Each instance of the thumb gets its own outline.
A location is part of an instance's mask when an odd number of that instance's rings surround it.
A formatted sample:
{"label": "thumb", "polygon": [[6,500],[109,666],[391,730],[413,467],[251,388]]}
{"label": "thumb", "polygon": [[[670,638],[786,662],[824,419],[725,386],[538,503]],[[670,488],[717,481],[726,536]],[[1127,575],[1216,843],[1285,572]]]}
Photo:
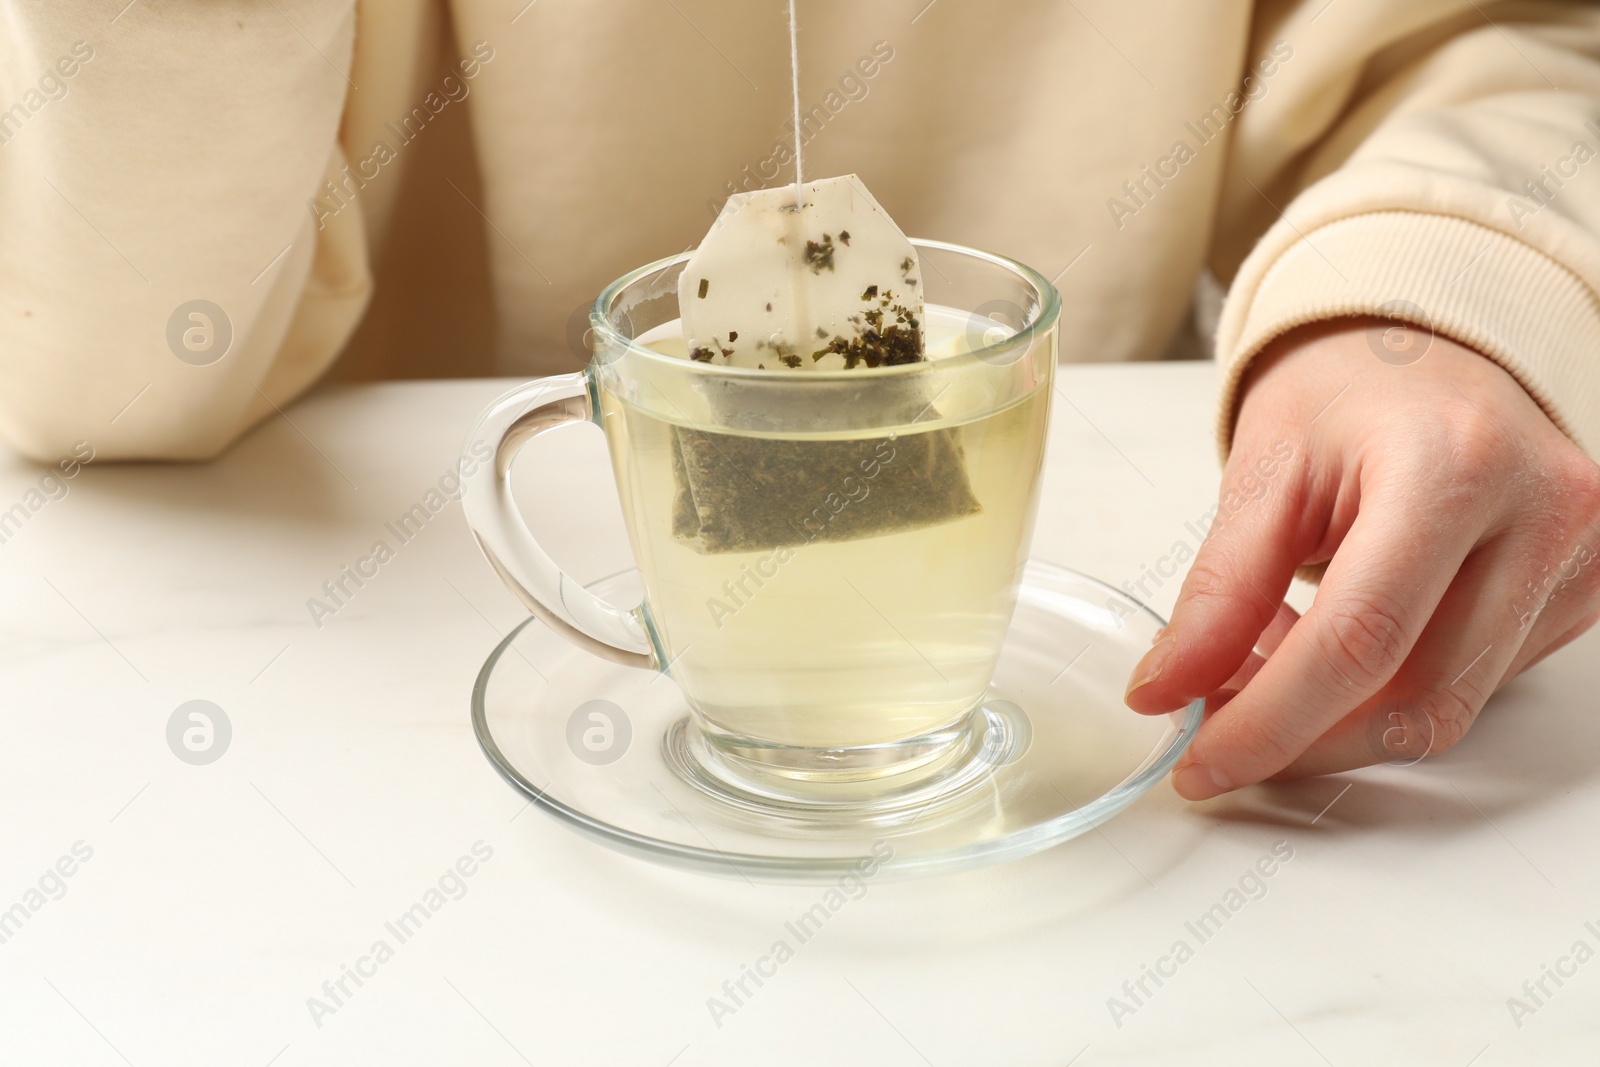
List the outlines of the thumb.
{"label": "thumb", "polygon": [[1205,711],[1208,716],[1227,704],[1229,700],[1242,692],[1280,645],[1299,617],[1299,613],[1286,602],[1279,606],[1277,613],[1257,641],[1243,663],[1230,678],[1208,694]]}
{"label": "thumb", "polygon": [[1173,711],[1222,687],[1241,668],[1260,637],[1277,616],[1294,571],[1305,555],[1301,542],[1303,489],[1293,470],[1294,447],[1281,440],[1256,453],[1236,449],[1228,462],[1215,520],[1184,581],[1170,622],[1131,673],[1125,701],[1131,709],[1148,715]]}

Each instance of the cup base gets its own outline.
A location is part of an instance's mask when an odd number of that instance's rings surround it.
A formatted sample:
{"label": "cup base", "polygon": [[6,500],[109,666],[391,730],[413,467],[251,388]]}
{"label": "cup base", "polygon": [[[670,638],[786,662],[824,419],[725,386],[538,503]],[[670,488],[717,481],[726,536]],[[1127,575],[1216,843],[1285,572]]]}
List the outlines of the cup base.
{"label": "cup base", "polygon": [[926,816],[933,808],[954,803],[986,783],[992,771],[1026,745],[1028,721],[1013,704],[997,701],[978,705],[951,726],[934,733],[888,745],[835,749],[755,749],[728,743],[684,717],[672,724],[663,741],[663,756],[669,768],[685,782],[719,802],[753,813],[809,821],[843,819],[889,822]]}
{"label": "cup base", "polygon": [[982,726],[975,714],[981,702],[976,702],[949,723],[918,736],[884,743],[832,747],[766,744],[723,732],[691,720],[687,736],[704,749],[706,761],[727,765],[733,777],[772,777],[787,781],[826,784],[877,782],[891,788],[903,784],[922,772],[932,774],[962,758],[969,750],[974,731]]}

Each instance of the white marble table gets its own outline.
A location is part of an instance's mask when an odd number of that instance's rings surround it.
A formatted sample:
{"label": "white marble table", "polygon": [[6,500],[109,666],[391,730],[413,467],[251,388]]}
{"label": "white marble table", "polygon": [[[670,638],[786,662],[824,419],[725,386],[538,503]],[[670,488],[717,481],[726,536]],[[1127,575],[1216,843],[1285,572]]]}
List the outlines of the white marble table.
{"label": "white marble table", "polygon": [[[1600,859],[1594,846],[1600,635],[1587,636],[1499,695],[1466,743],[1441,758],[1186,805],[1164,785],[1102,831],[1019,863],[943,879],[870,885],[720,1026],[707,1007],[821,892],[678,873],[610,853],[524,806],[481,756],[468,725],[468,689],[487,651],[522,614],[476,553],[453,503],[402,544],[388,528],[449,470],[471,417],[507,383],[476,381],[328,390],[288,410],[211,467],[89,465],[51,500],[34,466],[0,458],[0,510],[24,504],[0,545],[0,717],[0,985],[0,1063],[38,1065],[582,1064],[657,1067],[714,1064],[1094,1065],[1119,1063],[1476,1065],[1595,1062],[1600,1033]],[[1120,583],[1169,552],[1208,508],[1217,478],[1209,435],[1211,367],[1073,367],[1064,372],[1035,554]],[[523,487],[567,502],[533,521],[554,554],[585,581],[630,561],[599,434],[577,427],[554,437]],[[168,719],[196,698],[224,709],[232,734],[219,760],[191,765],[168,747]],[[383,539],[396,554],[318,626],[306,603]],[[401,941],[388,927],[417,903],[439,905]],[[1257,882],[1250,872],[1275,850],[1293,856]],[[1220,903],[1203,940],[1193,924]],[[1176,579],[1152,599],[1169,608]]]}

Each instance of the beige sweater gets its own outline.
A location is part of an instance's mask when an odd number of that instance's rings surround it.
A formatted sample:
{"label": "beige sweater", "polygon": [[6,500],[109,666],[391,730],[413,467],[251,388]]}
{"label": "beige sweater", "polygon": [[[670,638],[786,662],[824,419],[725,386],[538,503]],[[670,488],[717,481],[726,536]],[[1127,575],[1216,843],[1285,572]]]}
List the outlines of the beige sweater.
{"label": "beige sweater", "polygon": [[[0,435],[21,451],[50,462],[87,440],[99,458],[210,457],[330,372],[346,377],[558,372],[581,366],[582,309],[612,276],[697,242],[726,193],[790,177],[787,45],[782,0],[134,0],[0,0]],[[1594,453],[1600,438],[1600,5],[1577,0],[799,0],[807,174],[858,173],[908,233],[999,250],[1056,277],[1064,299],[1064,359],[1147,360],[1181,351],[1197,280],[1211,273],[1229,289],[1215,350],[1233,375],[1272,337],[1308,320],[1400,308],[1507,366],[1562,427]],[[1233,385],[1220,401],[1224,444]]]}

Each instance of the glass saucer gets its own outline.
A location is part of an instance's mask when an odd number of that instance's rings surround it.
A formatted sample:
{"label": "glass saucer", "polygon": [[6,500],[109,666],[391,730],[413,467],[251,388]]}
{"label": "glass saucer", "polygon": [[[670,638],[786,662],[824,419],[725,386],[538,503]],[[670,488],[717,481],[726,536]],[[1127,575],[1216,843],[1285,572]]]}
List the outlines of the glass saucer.
{"label": "glass saucer", "polygon": [[[733,802],[701,783],[685,735],[686,703],[670,677],[598,660],[567,643],[530,617],[490,653],[471,694],[474,732],[490,762],[512,787],[569,827],[619,851],[669,865],[734,877],[803,881],[870,870],[874,877],[924,875],[966,869],[1022,857],[1083,834],[1128,807],[1170,771],[1200,726],[1203,700],[1168,716],[1138,716],[1121,702],[1126,680],[1164,620],[1124,593],[1077,572],[1038,560],[1027,563],[1015,613],[980,720],[973,756],[954,787],[869,814],[827,809],[807,814],[767,807],[755,796]],[[632,569],[590,586],[609,603],[636,603],[641,586]]]}

